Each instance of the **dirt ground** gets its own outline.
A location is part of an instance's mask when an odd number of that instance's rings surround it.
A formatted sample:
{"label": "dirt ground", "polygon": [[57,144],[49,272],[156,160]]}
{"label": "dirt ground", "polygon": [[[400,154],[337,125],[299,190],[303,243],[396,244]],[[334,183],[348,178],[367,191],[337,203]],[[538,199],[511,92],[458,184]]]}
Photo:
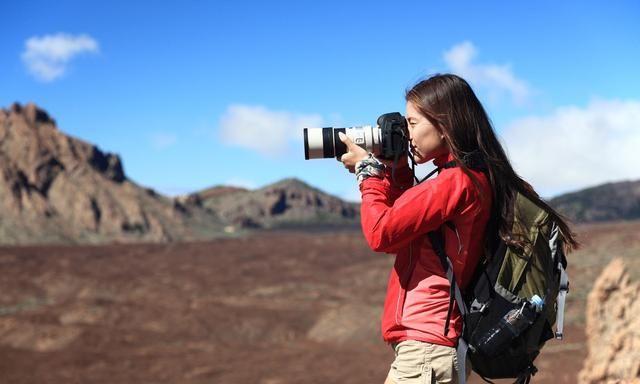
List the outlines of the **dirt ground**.
{"label": "dirt ground", "polygon": [[[0,248],[0,383],[15,383],[383,383],[393,352],[380,339],[378,325],[392,256],[370,252],[358,231],[305,233],[280,231],[211,242],[178,244]],[[601,269],[614,255],[626,258],[637,272],[640,222],[578,227],[584,247],[570,257],[571,290],[565,341],[550,341],[537,363],[540,370],[533,383],[573,383],[585,357],[584,306],[587,292]],[[472,383],[482,382],[475,376]]]}

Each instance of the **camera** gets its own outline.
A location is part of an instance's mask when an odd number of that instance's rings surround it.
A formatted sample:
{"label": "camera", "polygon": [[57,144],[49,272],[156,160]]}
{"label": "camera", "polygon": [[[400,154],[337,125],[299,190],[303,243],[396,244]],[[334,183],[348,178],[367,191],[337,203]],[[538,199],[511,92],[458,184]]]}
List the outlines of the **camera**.
{"label": "camera", "polygon": [[360,126],[344,128],[304,128],[304,142],[305,160],[323,158],[330,158],[335,157],[338,161],[347,151],[346,145],[340,139],[338,135],[341,131],[356,144],[380,159],[389,160],[395,160],[407,154],[408,144],[408,135],[406,119],[398,111],[381,115],[377,120],[377,126]]}

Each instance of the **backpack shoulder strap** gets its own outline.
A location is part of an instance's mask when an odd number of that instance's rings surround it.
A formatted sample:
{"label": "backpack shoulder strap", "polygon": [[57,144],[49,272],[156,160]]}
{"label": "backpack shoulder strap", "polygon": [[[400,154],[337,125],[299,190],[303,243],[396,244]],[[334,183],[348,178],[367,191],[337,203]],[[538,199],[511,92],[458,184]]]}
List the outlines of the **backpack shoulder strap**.
{"label": "backpack shoulder strap", "polygon": [[569,290],[569,284],[568,275],[566,271],[567,260],[564,254],[559,228],[556,223],[553,223],[549,244],[551,251],[552,260],[556,263],[556,267],[559,275],[559,286],[558,295],[556,301],[557,308],[556,317],[556,327],[555,338],[559,340],[563,340],[563,334],[564,316],[566,297]]}
{"label": "backpack shoulder strap", "polygon": [[[438,255],[444,271],[450,284],[450,300],[444,332],[447,337],[454,300],[457,303],[460,313],[463,318],[467,315],[468,310],[464,301],[462,293],[456,281],[451,260],[447,255],[444,246],[445,242],[441,227],[439,230],[429,232],[427,235],[431,243],[435,253]],[[454,223],[448,222],[444,224],[455,230]]]}
{"label": "backpack shoulder strap", "polygon": [[[461,384],[466,384],[466,359],[468,348],[466,341],[463,338],[465,324],[464,320],[468,314],[468,310],[464,301],[462,293],[456,282],[452,264],[450,259],[447,255],[444,246],[445,242],[442,227],[438,230],[430,232],[427,235],[436,254],[438,255],[450,285],[450,290],[449,294],[450,298],[444,330],[444,335],[447,336],[453,307],[454,299],[457,304],[459,311],[463,319],[463,328],[462,333],[458,340],[458,344],[456,350],[459,367],[458,368],[458,382]],[[451,222],[447,222],[444,224],[455,231],[455,225]]]}

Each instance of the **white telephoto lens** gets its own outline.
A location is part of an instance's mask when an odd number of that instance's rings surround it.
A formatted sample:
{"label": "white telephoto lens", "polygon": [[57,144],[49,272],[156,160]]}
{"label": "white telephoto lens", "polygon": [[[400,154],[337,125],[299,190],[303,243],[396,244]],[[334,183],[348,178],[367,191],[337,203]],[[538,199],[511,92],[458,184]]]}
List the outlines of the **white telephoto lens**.
{"label": "white telephoto lens", "polygon": [[325,148],[324,150],[323,130],[328,128],[304,128],[305,159],[311,159],[324,158]]}
{"label": "white telephoto lens", "polygon": [[368,126],[360,126],[344,128],[304,128],[304,137],[305,159],[331,158],[334,157],[338,159],[347,151],[346,147],[341,141],[338,136],[339,132],[343,132],[353,142],[367,151],[377,155],[381,154],[381,131],[379,127]]}

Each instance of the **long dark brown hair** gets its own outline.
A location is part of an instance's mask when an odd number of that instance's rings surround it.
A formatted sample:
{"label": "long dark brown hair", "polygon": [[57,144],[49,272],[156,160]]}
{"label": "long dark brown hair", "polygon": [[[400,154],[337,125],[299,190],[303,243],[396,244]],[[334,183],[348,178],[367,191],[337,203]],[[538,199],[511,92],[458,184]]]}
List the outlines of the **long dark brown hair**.
{"label": "long dark brown hair", "polygon": [[460,77],[452,74],[438,74],[419,82],[405,93],[406,102],[412,102],[416,107],[436,128],[444,137],[450,152],[462,169],[473,181],[475,185],[479,185],[477,180],[469,170],[464,159],[468,159],[471,155],[480,157],[485,166],[492,189],[494,209],[492,209],[494,222],[499,236],[508,243],[512,243],[515,237],[511,232],[514,216],[514,200],[519,192],[540,207],[546,210],[559,227],[567,252],[578,247],[578,243],[566,220],[538,195],[532,187],[514,171],[506,154],[495,133],[489,118],[485,110],[468,83]]}

